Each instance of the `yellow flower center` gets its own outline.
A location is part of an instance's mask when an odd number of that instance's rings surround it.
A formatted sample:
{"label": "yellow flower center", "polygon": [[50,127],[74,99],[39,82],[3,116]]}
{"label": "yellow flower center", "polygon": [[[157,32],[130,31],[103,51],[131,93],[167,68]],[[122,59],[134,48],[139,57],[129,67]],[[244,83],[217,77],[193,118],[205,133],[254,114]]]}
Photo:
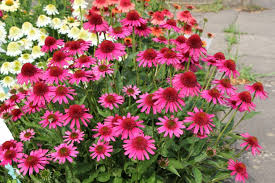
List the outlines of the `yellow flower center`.
{"label": "yellow flower center", "polygon": [[73,17],[68,17],[68,19],[67,19],[69,23],[74,23],[75,21]]}
{"label": "yellow flower center", "polygon": [[12,0],[6,0],[5,4],[8,6],[10,6],[14,5],[14,1]]}

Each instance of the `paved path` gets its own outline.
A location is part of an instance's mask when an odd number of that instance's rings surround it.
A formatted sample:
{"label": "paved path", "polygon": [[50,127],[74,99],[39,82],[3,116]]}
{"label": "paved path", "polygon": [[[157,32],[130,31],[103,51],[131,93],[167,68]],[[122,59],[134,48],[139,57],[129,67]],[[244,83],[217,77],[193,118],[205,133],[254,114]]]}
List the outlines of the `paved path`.
{"label": "paved path", "polygon": [[[216,13],[207,13],[201,14],[197,13],[196,16],[201,20],[204,16],[209,20],[206,26],[206,31],[215,34],[215,37],[210,48],[210,52],[214,53],[220,51],[226,51],[225,33],[222,30],[230,24],[236,22],[240,32],[247,33],[240,36],[239,52],[240,58],[238,62],[239,67],[243,64],[248,65],[252,65],[253,70],[257,73],[268,73],[275,72],[275,10],[275,8],[266,11],[250,13],[244,12],[239,12],[235,10],[227,10]],[[248,165],[249,183],[275,183],[275,76],[271,77],[260,78],[269,94],[269,98],[265,101],[256,101],[257,106],[256,110],[261,112],[252,119],[245,121],[238,130],[241,132],[247,132],[254,136],[258,137],[260,143],[264,148],[263,153],[259,156],[253,158],[250,154],[247,154],[243,161]]]}

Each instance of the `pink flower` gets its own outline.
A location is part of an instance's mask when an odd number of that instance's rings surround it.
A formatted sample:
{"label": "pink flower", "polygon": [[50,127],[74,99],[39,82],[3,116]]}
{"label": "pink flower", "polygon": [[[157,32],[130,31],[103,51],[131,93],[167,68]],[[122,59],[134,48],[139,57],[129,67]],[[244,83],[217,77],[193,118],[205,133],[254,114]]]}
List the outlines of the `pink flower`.
{"label": "pink flower", "polygon": [[126,54],[125,50],[125,46],[119,43],[113,43],[113,42],[108,40],[104,40],[98,47],[95,52],[95,57],[100,60],[105,60],[109,61],[115,59],[120,59],[118,58]]}
{"label": "pink flower", "polygon": [[50,63],[49,65],[62,67],[66,65],[68,65],[68,61],[72,60],[72,58],[67,56],[69,55],[66,53],[62,50],[63,51],[59,50],[57,52],[56,50],[53,54],[53,56],[51,60],[50,59]]}
{"label": "pink flower", "polygon": [[217,104],[218,103],[222,105],[225,104],[223,93],[224,92],[220,92],[217,88],[213,88],[209,90],[205,90],[201,92],[201,97],[205,99],[206,101],[210,103],[211,102],[213,102],[213,104]]}
{"label": "pink flower", "polygon": [[99,9],[103,8],[107,8],[108,7],[110,3],[109,0],[94,0],[92,3],[93,6]]}
{"label": "pink flower", "polygon": [[154,25],[163,25],[165,22],[165,17],[163,13],[164,12],[159,11],[158,11],[154,12],[154,13],[152,17],[151,23]]}
{"label": "pink flower", "polygon": [[145,160],[144,155],[148,161],[150,158],[148,154],[149,153],[153,155],[155,154],[153,150],[156,150],[156,148],[154,144],[152,144],[156,141],[150,138],[152,137],[148,136],[144,136],[143,134],[137,134],[128,140],[124,140],[125,145],[124,143],[123,147],[125,151],[125,153],[124,154],[129,156],[129,158],[133,158],[134,160],[138,159],[139,160]]}
{"label": "pink flower", "polygon": [[21,151],[18,149],[11,147],[8,149],[6,149],[2,151],[0,151],[0,161],[1,159],[0,165],[5,166],[3,165],[8,165],[8,164],[12,165],[12,162],[18,162],[20,158],[21,159],[23,155],[22,151]]}
{"label": "pink flower", "polygon": [[70,55],[83,55],[86,50],[87,52],[91,44],[91,42],[86,41],[82,40],[78,40],[76,41],[72,41],[66,42],[64,49],[63,47],[64,51],[65,51]]}
{"label": "pink flower", "polygon": [[179,89],[181,94],[183,97],[194,96],[198,96],[200,91],[200,86],[198,82],[197,83],[197,78],[195,74],[193,72],[189,71],[186,71],[188,72],[178,74],[174,76],[173,81],[172,79],[173,87],[174,87]]}
{"label": "pink flower", "polygon": [[11,96],[10,96],[9,100],[8,100],[10,104],[14,104],[15,106],[16,103],[20,103],[22,100],[23,99],[25,98],[25,95],[21,93],[17,93],[19,94],[14,94]]}
{"label": "pink flower", "polygon": [[191,112],[187,112],[187,113],[189,116],[190,117],[186,117],[184,121],[185,122],[187,123],[192,122],[192,124],[186,129],[189,130],[190,130],[194,128],[194,131],[192,131],[196,134],[198,134],[199,131],[201,135],[208,134],[210,134],[210,130],[211,132],[212,130],[211,126],[215,127],[216,126],[212,123],[213,121],[213,119],[212,118],[216,115],[212,114],[208,114],[202,111],[204,110],[200,109],[199,111],[199,109],[195,107],[194,110],[195,113]]}
{"label": "pink flower", "polygon": [[80,70],[76,70],[72,75],[70,80],[69,81],[70,84],[76,84],[74,83],[79,84],[81,82],[89,82],[90,77],[92,77],[92,72],[90,71]]}
{"label": "pink flower", "polygon": [[255,105],[252,101],[252,97],[250,93],[251,92],[246,91],[242,91],[244,92],[241,92],[231,97],[231,100],[235,100],[236,102],[236,106],[239,106],[239,111],[246,111],[255,110]]}
{"label": "pink flower", "polygon": [[135,100],[136,98],[137,97],[135,96],[140,95],[138,94],[142,92],[138,89],[140,88],[137,88],[135,85],[131,86],[133,85],[129,85],[122,88],[124,89],[122,91],[127,95],[130,97],[131,95]]}
{"label": "pink flower", "polygon": [[15,121],[19,119],[24,115],[21,110],[22,109],[13,109],[13,111],[12,109],[10,113],[12,116],[12,120]]}
{"label": "pink flower", "polygon": [[123,118],[117,114],[114,115],[116,116],[108,116],[108,117],[104,119],[104,124],[105,124],[110,127],[112,127],[112,128],[117,126],[116,123],[118,123],[118,120]]}
{"label": "pink flower", "polygon": [[221,52],[217,52],[217,53],[213,55],[214,56],[209,55],[205,58],[202,58],[203,61],[207,62],[207,65],[212,66],[216,66],[222,62],[225,61],[225,57],[223,53]]}
{"label": "pink flower", "polygon": [[99,137],[99,141],[102,140],[106,142],[108,142],[112,140],[113,141],[115,141],[114,135],[115,136],[113,128],[108,125],[99,123],[97,123],[96,129],[92,129],[92,131],[95,131],[99,133],[96,134],[92,136],[95,137]]}
{"label": "pink flower", "polygon": [[17,150],[18,151],[22,152],[23,150],[23,144],[22,142],[18,142],[15,140],[8,140],[10,141],[5,141],[4,143],[0,145],[0,155],[4,150],[8,150],[12,148]]}
{"label": "pink flower", "polygon": [[45,105],[33,105],[33,101],[26,101],[24,106],[22,108],[23,112],[27,114],[27,113],[29,114],[33,113],[38,112],[42,109],[45,108]]}
{"label": "pink flower", "polygon": [[175,39],[170,41],[172,42],[178,47],[182,47],[187,40],[185,36],[184,35],[180,35]]}
{"label": "pink flower", "polygon": [[105,108],[109,108],[109,109],[113,110],[114,107],[119,108],[118,105],[118,104],[122,104],[124,102],[124,98],[123,97],[116,94],[117,93],[113,93],[107,94],[109,93],[106,93],[104,94],[100,97],[98,102]]}
{"label": "pink flower", "polygon": [[125,27],[117,26],[115,27],[111,27],[109,31],[110,32],[110,36],[114,37],[116,39],[121,38],[119,39],[123,39],[131,35],[131,31],[132,33],[131,29],[128,28],[130,27]]}
{"label": "pink flower", "polygon": [[47,127],[49,124],[49,129],[54,128],[52,129],[56,129],[57,126],[61,127],[62,125],[63,127],[63,121],[64,119],[63,114],[58,111],[54,112],[55,111],[49,111],[47,110],[43,116],[42,115],[41,119],[44,119],[38,123],[44,128]]}
{"label": "pink flower", "polygon": [[154,66],[157,66],[158,60],[157,61],[158,51],[157,53],[154,49],[150,48],[149,49],[139,52],[137,55],[138,58],[135,60],[139,61],[139,67],[144,66],[142,67],[147,67],[151,68],[154,63]]}
{"label": "pink flower", "polygon": [[78,129],[77,130],[73,129],[72,131],[66,131],[65,133],[66,135],[62,137],[65,138],[64,142],[70,143],[75,143],[73,142],[81,143],[79,142],[84,140],[84,138],[83,138],[85,134],[83,133],[85,132],[83,132]]}
{"label": "pink flower", "polygon": [[91,32],[104,32],[108,30],[109,28],[108,23],[104,20],[103,19],[101,15],[94,13],[90,13],[87,17],[88,20],[89,21],[83,24],[83,28],[90,31]]}
{"label": "pink flower", "polygon": [[130,11],[130,10],[134,10],[135,8],[135,4],[130,2],[132,1],[130,0],[120,0],[117,8],[119,9],[117,10],[124,12],[122,13],[126,13]]}
{"label": "pink flower", "polygon": [[109,157],[111,156],[110,153],[111,152],[113,151],[113,147],[107,143],[101,142],[99,140],[97,144],[92,144],[94,145],[89,147],[89,152],[91,152],[93,153],[89,156],[91,156],[93,160],[94,159],[96,158],[97,161],[100,161],[100,159],[105,159],[105,156]]}
{"label": "pink flower", "polygon": [[199,35],[195,34],[194,34],[188,38],[186,42],[183,46],[182,48],[184,53],[188,52],[189,50],[189,55],[195,60],[199,60],[199,57],[203,55],[203,54],[206,55],[206,50],[203,46],[203,44]]}
{"label": "pink flower", "polygon": [[59,163],[60,164],[64,164],[66,161],[67,159],[71,164],[73,161],[72,157],[77,157],[77,154],[80,153],[76,150],[77,148],[73,146],[73,143],[69,144],[65,143],[61,144],[58,146],[53,148],[57,151],[52,153],[51,154],[52,159],[53,157],[53,161],[57,161],[58,159]]}
{"label": "pink flower", "polygon": [[160,26],[168,30],[172,30],[171,29],[176,32],[180,32],[180,29],[177,25],[177,24],[176,20],[172,19],[169,19],[165,22],[166,23]]}
{"label": "pink flower", "polygon": [[105,76],[113,74],[114,70],[114,69],[110,67],[114,65],[113,64],[106,62],[100,63],[100,62],[92,68],[93,72],[99,77],[105,77]]}
{"label": "pink flower", "polygon": [[50,66],[52,67],[48,67],[47,71],[45,73],[45,77],[44,77],[47,83],[49,84],[53,84],[53,83],[57,84],[60,82],[58,81],[63,82],[63,81],[68,79],[70,75],[67,70],[64,69],[57,66]]}
{"label": "pink flower", "polygon": [[246,166],[241,162],[240,163],[237,159],[236,162],[232,159],[231,158],[228,162],[228,170],[230,170],[233,172],[230,175],[232,176],[236,174],[235,180],[238,182],[242,182],[245,183],[245,179],[248,179],[248,175],[246,170]]}
{"label": "pink flower", "polygon": [[160,122],[157,122],[156,125],[160,125],[162,126],[158,128],[158,132],[161,133],[165,132],[164,135],[165,138],[169,133],[169,136],[171,139],[174,134],[176,137],[180,137],[183,133],[182,129],[186,127],[183,125],[183,121],[179,121],[179,119],[178,118],[174,118],[173,114],[169,119],[167,116],[164,116],[164,118],[159,117]]}
{"label": "pink flower", "polygon": [[90,68],[90,66],[96,64],[96,59],[91,57],[92,56],[82,55],[77,59],[76,58],[76,62],[74,66],[78,68],[87,67],[85,68]]}
{"label": "pink flower", "polygon": [[39,69],[35,66],[30,63],[27,63],[22,66],[21,71],[18,75],[17,78],[19,84],[23,84],[26,83],[24,84],[32,83],[30,84],[37,82],[42,76],[42,70]]}
{"label": "pink flower", "polygon": [[177,14],[177,19],[182,22],[184,22],[188,24],[190,24],[193,18],[190,12],[191,11],[179,11]]}
{"label": "pink flower", "polygon": [[168,40],[163,36],[158,36],[158,37],[151,39],[155,42],[160,43],[167,45],[168,44]]}
{"label": "pink flower", "polygon": [[184,106],[185,104],[182,98],[183,98],[183,95],[177,92],[179,91],[174,88],[170,87],[169,87],[165,89],[161,88],[155,92],[153,97],[152,99],[157,101],[154,102],[157,107],[158,105],[159,110],[165,109],[166,114],[168,111],[168,110],[173,113],[174,111],[176,112],[179,110],[177,109],[182,110],[181,106]]}
{"label": "pink flower", "polygon": [[147,37],[151,34],[151,30],[149,26],[148,28],[147,22],[145,23],[141,23],[141,24],[140,26],[136,26],[135,30],[135,34],[139,35],[141,37]]}
{"label": "pink flower", "polygon": [[42,46],[41,51],[44,52],[50,52],[48,51],[52,52],[54,50],[58,49],[58,46],[63,46],[64,44],[63,40],[57,40],[53,37],[49,36],[45,39],[45,44]]}
{"label": "pink flower", "polygon": [[34,171],[37,173],[39,173],[40,170],[43,170],[45,165],[49,164],[49,161],[50,159],[46,157],[46,152],[47,154],[48,150],[42,149],[37,149],[39,150],[35,150],[31,151],[29,155],[25,154],[24,154],[23,158],[20,159],[18,165],[16,166],[20,169],[19,171],[25,176],[29,171],[29,175],[32,175]]}
{"label": "pink flower", "polygon": [[180,63],[179,58],[180,60],[178,53],[168,48],[162,48],[156,59],[157,59],[160,64],[163,64],[172,65]]}
{"label": "pink flower", "polygon": [[261,82],[257,82],[252,85],[246,85],[245,88],[246,89],[250,92],[252,93],[256,93],[255,94],[256,97],[260,97],[262,99],[266,99],[268,96],[267,92],[265,91],[262,83]]}
{"label": "pink flower", "polygon": [[59,86],[54,86],[52,89],[51,94],[53,98],[52,101],[54,103],[58,101],[59,104],[62,104],[63,102],[67,104],[68,104],[68,100],[67,98],[71,99],[69,100],[74,100],[73,95],[78,95],[74,92],[76,91],[70,87],[66,87],[65,85],[57,85]]}
{"label": "pink flower", "polygon": [[236,69],[236,65],[234,61],[232,60],[225,60],[217,64],[217,67],[220,72],[224,72],[226,76],[228,76],[230,79],[232,75],[233,78],[235,78],[239,75],[240,75],[238,71]]}
{"label": "pink flower", "polygon": [[115,133],[118,135],[122,135],[121,139],[125,139],[129,137],[131,138],[132,137],[138,134],[142,134],[144,132],[138,127],[145,128],[143,127],[145,126],[140,124],[144,122],[142,121],[137,121],[139,118],[139,116],[131,116],[130,112],[129,114],[128,112],[127,116],[123,116],[122,119],[118,119],[118,122],[114,124],[118,125],[115,127],[114,128]]}
{"label": "pink flower", "polygon": [[153,113],[154,114],[156,114],[158,110],[159,113],[161,111],[159,110],[157,105],[155,104],[156,100],[157,99],[153,99],[154,94],[150,94],[146,93],[145,94],[138,96],[141,98],[135,102],[138,103],[139,103],[138,108],[141,108],[141,112],[147,111],[146,112],[146,114],[149,114],[152,107]]}
{"label": "pink flower", "polygon": [[20,133],[20,137],[19,137],[21,141],[31,141],[29,140],[33,138],[35,134],[34,129],[28,129],[26,130],[25,130]]}
{"label": "pink flower", "polygon": [[256,154],[260,154],[261,153],[259,149],[263,149],[262,148],[258,143],[258,139],[254,136],[250,136],[249,133],[244,133],[240,135],[245,138],[244,140],[245,142],[239,145],[242,147],[246,147],[245,151],[246,150],[249,150],[251,148],[252,155],[255,156]]}
{"label": "pink flower", "polygon": [[91,120],[93,117],[91,114],[87,113],[89,111],[84,107],[86,106],[82,105],[74,104],[69,107],[69,109],[65,109],[66,114],[64,116],[64,126],[71,122],[70,127],[72,130],[76,124],[78,130],[79,128],[80,130],[80,119],[84,125],[84,126],[88,127],[87,122],[90,122],[90,118]]}
{"label": "pink flower", "polygon": [[230,79],[226,78],[219,80],[215,80],[211,83],[216,84],[216,88],[221,92],[223,93],[227,93],[227,95],[230,95],[228,96],[235,94],[236,92],[235,93],[236,88],[233,86],[232,85],[230,81]]}
{"label": "pink flower", "polygon": [[140,26],[142,24],[146,23],[146,19],[145,21],[144,19],[140,17],[139,13],[135,10],[133,10],[129,11],[126,15],[126,19],[125,17],[122,21],[121,19],[121,24],[122,22],[123,26],[134,26],[132,27]]}
{"label": "pink flower", "polygon": [[50,102],[52,98],[51,93],[52,87],[49,86],[43,82],[36,82],[34,85],[30,95],[29,98],[30,101],[33,101],[33,105],[45,105],[47,101],[48,103]]}

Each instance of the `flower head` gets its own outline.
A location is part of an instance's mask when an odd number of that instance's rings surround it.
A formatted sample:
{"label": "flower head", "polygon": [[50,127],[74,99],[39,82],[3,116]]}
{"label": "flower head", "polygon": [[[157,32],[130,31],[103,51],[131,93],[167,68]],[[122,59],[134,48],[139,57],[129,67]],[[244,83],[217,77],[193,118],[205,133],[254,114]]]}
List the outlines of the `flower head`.
{"label": "flower head", "polygon": [[251,96],[250,92],[246,91],[245,91],[238,93],[232,96],[231,99],[231,100],[235,100],[236,102],[236,106],[239,106],[239,111],[246,111],[255,110],[255,105],[252,100],[252,96]]}
{"label": "flower head", "polygon": [[201,97],[205,99],[208,102],[213,102],[215,104],[220,103],[218,104],[222,104],[226,103],[224,101],[223,92],[218,90],[217,88],[213,88],[211,89],[202,91],[201,93]]}
{"label": "flower head", "polygon": [[38,81],[42,76],[42,71],[32,64],[31,63],[27,63],[23,65],[21,69],[21,73],[18,74],[17,79],[19,84],[23,84],[34,83]]}
{"label": "flower head", "polygon": [[76,150],[77,148],[73,146],[73,143],[69,144],[65,143],[61,144],[58,146],[53,148],[57,151],[52,153],[51,154],[52,159],[53,157],[53,161],[57,161],[58,159],[59,163],[60,164],[64,164],[66,161],[67,159],[71,164],[73,161],[72,157],[77,157],[77,154],[80,153]]}
{"label": "flower head", "polygon": [[52,84],[54,83],[57,84],[60,82],[58,81],[62,82],[63,82],[63,81],[68,79],[70,75],[68,72],[69,71],[58,66],[50,66],[45,73],[44,79],[45,78],[47,83]]}
{"label": "flower head", "polygon": [[44,128],[47,127],[49,124],[49,129],[53,128],[56,129],[58,125],[59,127],[63,126],[63,121],[64,119],[63,114],[58,111],[54,112],[55,111],[49,111],[47,110],[43,116],[42,115],[41,119],[44,119],[38,123]]}
{"label": "flower head", "polygon": [[155,103],[157,100],[155,99],[153,99],[154,94],[150,94],[146,93],[141,95],[140,94],[140,99],[135,102],[138,103],[139,103],[138,108],[141,108],[141,112],[147,111],[146,112],[146,114],[149,114],[151,109],[153,110],[153,114],[155,114],[160,111],[158,107]]}
{"label": "flower head", "polygon": [[183,46],[182,48],[185,53],[189,51],[189,55],[195,60],[199,60],[199,57],[204,54],[205,56],[206,54],[206,50],[203,46],[203,44],[199,35],[195,34],[194,34],[188,38],[186,42]]}
{"label": "flower head", "polygon": [[20,133],[20,137],[19,137],[21,141],[31,141],[29,140],[33,138],[35,134],[34,129],[28,129],[26,130],[25,130]]}
{"label": "flower head", "polygon": [[227,93],[227,95],[232,95],[236,93],[235,91],[236,89],[234,86],[233,87],[229,78],[225,78],[220,80],[215,80],[211,83],[216,84],[216,88],[221,92],[223,93]]}
{"label": "flower head", "polygon": [[85,134],[83,133],[85,132],[83,132],[78,129],[77,130],[73,129],[72,131],[67,131],[65,132],[65,136],[63,136],[64,139],[65,137],[64,142],[71,143],[75,143],[73,142],[81,143],[79,142],[84,140],[84,138],[83,138]]}
{"label": "flower head", "polygon": [[129,11],[126,15],[126,19],[125,17],[122,21],[121,19],[121,23],[125,26],[135,26],[133,27],[140,26],[143,22],[143,24],[147,22],[142,18],[141,18],[139,14],[136,10],[133,10]]}
{"label": "flower head", "polygon": [[149,68],[153,66],[151,65],[157,66],[158,60],[157,61],[158,53],[158,52],[151,48],[148,49],[143,51],[142,51],[137,54],[138,58],[136,59],[139,63],[139,67],[143,66],[144,67],[149,67]]}
{"label": "flower head", "polygon": [[252,155],[260,154],[261,153],[259,149],[261,149],[263,148],[259,145],[258,140],[255,136],[252,136],[248,133],[244,133],[240,135],[245,138],[244,139],[245,142],[239,145],[242,147],[246,147],[245,151],[246,150],[249,150],[251,148]]}
{"label": "flower head", "polygon": [[73,96],[76,95],[75,90],[70,87],[66,87],[65,85],[60,85],[52,87],[52,89],[51,94],[53,98],[52,101],[54,103],[58,101],[60,105],[61,104],[63,103],[63,102],[67,104],[68,103],[68,99],[73,100],[74,100]]}
{"label": "flower head", "polygon": [[92,129],[92,131],[95,131],[99,133],[96,134],[92,136],[95,137],[99,137],[99,141],[102,140],[106,142],[108,142],[112,140],[113,141],[115,141],[114,135],[115,137],[114,128],[110,127],[110,126],[105,124],[97,123],[96,129]]}
{"label": "flower head", "polygon": [[239,75],[239,73],[236,69],[236,65],[234,61],[232,60],[225,60],[217,64],[217,67],[220,72],[224,72],[226,76],[229,76],[227,77],[231,78],[231,76],[235,78]]}
{"label": "flower head", "polygon": [[256,97],[260,97],[262,99],[266,99],[268,96],[267,92],[264,89],[264,87],[262,83],[261,82],[257,82],[251,85],[246,85],[245,88],[252,93],[256,93],[255,94]]}
{"label": "flower head", "polygon": [[161,133],[165,132],[164,135],[165,138],[169,133],[169,136],[171,139],[174,134],[176,137],[180,137],[183,133],[182,129],[186,127],[183,125],[183,121],[179,121],[179,119],[174,117],[173,114],[170,118],[166,116],[164,116],[164,118],[159,117],[158,120],[161,122],[157,122],[156,125],[160,125],[162,126],[158,128],[158,132]]}
{"label": "flower head", "polygon": [[98,143],[97,144],[93,144],[93,146],[90,146],[89,151],[90,152],[91,152],[93,153],[89,156],[91,156],[93,160],[94,159],[96,158],[97,161],[100,161],[100,159],[105,159],[105,156],[109,157],[111,156],[110,153],[111,152],[113,151],[113,147],[107,143],[98,141]]}
{"label": "flower head", "polygon": [[136,96],[140,94],[138,93],[141,93],[139,89],[140,88],[138,88],[134,85],[135,86],[129,85],[124,87],[123,88],[123,92],[130,97],[131,95],[135,100],[136,98]]}
{"label": "flower head", "polygon": [[87,17],[88,20],[89,21],[83,24],[83,28],[90,31],[91,32],[103,32],[108,30],[109,28],[108,24],[104,19],[103,21],[103,17],[101,15],[94,13],[90,13]]}
{"label": "flower head", "polygon": [[242,182],[245,183],[245,179],[249,178],[247,173],[245,164],[242,164],[244,163],[237,161],[239,160],[233,161],[235,160],[231,159],[228,161],[228,170],[231,170],[232,171],[231,176],[235,175],[236,174],[235,180],[238,182]]}
{"label": "flower head", "polygon": [[100,97],[98,102],[105,108],[109,108],[109,109],[113,110],[114,107],[118,108],[118,104],[122,104],[124,102],[124,98],[123,97],[118,95],[115,93],[106,93],[104,94]]}
{"label": "flower head", "polygon": [[113,42],[108,40],[104,40],[99,46],[97,50],[95,52],[95,57],[96,57],[100,60],[105,60],[109,61],[115,59],[120,59],[118,58],[126,54],[125,50],[125,46],[119,43],[113,43]]}
{"label": "flower head", "polygon": [[54,50],[58,49],[58,46],[63,46],[64,44],[63,40],[57,40],[53,37],[49,36],[45,39],[45,42],[41,49],[41,51],[46,52],[50,52],[48,51],[52,52]]}

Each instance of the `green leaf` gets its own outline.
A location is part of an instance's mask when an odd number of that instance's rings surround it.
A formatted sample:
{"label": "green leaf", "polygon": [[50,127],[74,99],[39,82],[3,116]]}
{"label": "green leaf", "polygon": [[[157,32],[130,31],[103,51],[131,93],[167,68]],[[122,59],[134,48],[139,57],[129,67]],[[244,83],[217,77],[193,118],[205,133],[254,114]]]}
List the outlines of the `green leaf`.
{"label": "green leaf", "polygon": [[97,176],[99,171],[97,171],[95,172],[88,177],[88,178],[83,181],[83,183],[90,183],[94,182],[94,180]]}
{"label": "green leaf", "polygon": [[113,181],[113,183],[122,183],[123,181],[124,180],[120,177],[115,177]]}
{"label": "green leaf", "polygon": [[211,181],[211,183],[214,183],[219,181],[222,180],[226,179],[230,177],[230,174],[229,173],[219,172]]}
{"label": "green leaf", "polygon": [[207,158],[207,154],[206,153],[202,153],[202,154],[194,158],[194,162],[196,163],[204,160]]}
{"label": "green leaf", "polygon": [[87,96],[88,95],[86,95],[82,97],[78,103],[80,105],[82,105],[84,102]]}
{"label": "green leaf", "polygon": [[261,112],[257,112],[253,111],[248,113],[244,116],[243,120],[247,120],[252,118],[256,115],[260,113]]}
{"label": "green leaf", "polygon": [[103,111],[99,108],[97,106],[97,112],[103,117],[107,117],[111,115],[110,111],[107,110]]}
{"label": "green leaf", "polygon": [[195,180],[196,183],[201,183],[202,181],[202,175],[201,171],[197,168],[193,167],[192,170]]}
{"label": "green leaf", "polygon": [[185,167],[179,160],[173,159],[169,159],[169,165],[170,165],[177,169],[183,169]]}
{"label": "green leaf", "polygon": [[166,169],[178,176],[180,177],[179,173],[178,172],[175,167],[171,166],[168,166]]}
{"label": "green leaf", "polygon": [[66,176],[66,182],[69,183],[73,183],[72,178],[72,174],[71,170],[67,164],[65,167],[66,174],[65,178]]}
{"label": "green leaf", "polygon": [[104,173],[102,173],[98,175],[97,180],[100,182],[108,182],[106,181],[110,180],[110,174],[106,172]]}

